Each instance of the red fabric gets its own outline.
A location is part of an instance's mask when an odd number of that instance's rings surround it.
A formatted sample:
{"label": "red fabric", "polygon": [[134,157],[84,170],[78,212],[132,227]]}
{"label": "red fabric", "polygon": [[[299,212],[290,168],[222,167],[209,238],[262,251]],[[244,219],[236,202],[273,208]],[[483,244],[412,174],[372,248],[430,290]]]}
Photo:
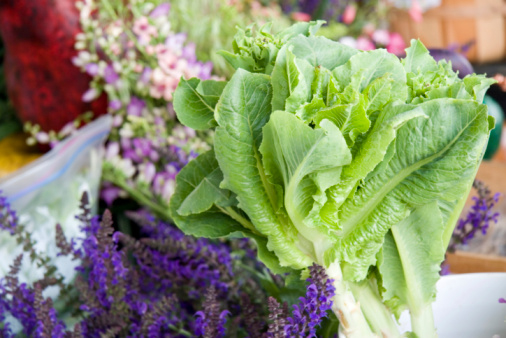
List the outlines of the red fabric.
{"label": "red fabric", "polygon": [[105,95],[91,104],[82,102],[81,97],[88,88],[91,79],[72,64],[71,59],[77,54],[74,48],[75,36],[80,30],[79,13],[75,6],[75,0],[0,0],[0,31],[6,50],[4,65],[9,96],[21,120],[38,124],[46,131],[52,130],[59,131],[64,125],[90,109],[96,117],[107,112],[107,100]]}

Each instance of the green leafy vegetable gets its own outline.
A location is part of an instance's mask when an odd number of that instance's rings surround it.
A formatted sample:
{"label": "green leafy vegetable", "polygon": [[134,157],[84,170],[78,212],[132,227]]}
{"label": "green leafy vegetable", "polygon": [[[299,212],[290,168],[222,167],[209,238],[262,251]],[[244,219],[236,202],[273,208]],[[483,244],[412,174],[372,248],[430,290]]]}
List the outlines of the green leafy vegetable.
{"label": "green leafy vegetable", "polygon": [[440,265],[451,233],[483,154],[491,123],[486,107],[481,101],[492,80],[472,74],[461,81],[446,62],[435,62],[421,42],[413,40],[405,59],[401,60],[383,50],[361,52],[313,34],[321,23],[303,23],[274,36],[262,28],[256,37],[251,30],[238,32],[233,52],[222,53],[237,70],[228,83],[214,82],[200,83],[198,79],[182,80],[175,95],[175,111],[182,122],[193,128],[215,128],[214,150],[199,156],[179,173],[175,194],[170,203],[172,218],[184,232],[204,237],[247,236],[255,240],[259,248],[259,257],[275,272],[293,272],[292,276],[315,262],[325,266],[336,287],[333,309],[340,322],[340,332],[347,337],[401,337],[392,316],[406,309],[411,313],[413,334],[422,337],[436,336],[431,307]]}

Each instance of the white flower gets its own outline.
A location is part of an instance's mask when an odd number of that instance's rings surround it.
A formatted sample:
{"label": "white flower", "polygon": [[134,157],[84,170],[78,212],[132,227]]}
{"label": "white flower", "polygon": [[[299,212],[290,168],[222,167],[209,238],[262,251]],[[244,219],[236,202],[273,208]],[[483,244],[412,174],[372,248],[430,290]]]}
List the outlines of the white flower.
{"label": "white flower", "polygon": [[76,56],[72,58],[72,62],[75,66],[79,67],[83,67],[91,61],[91,55],[89,52],[85,51],[80,51],[77,56]]}
{"label": "white flower", "polygon": [[348,36],[347,36],[340,38],[339,42],[343,44],[353,48],[357,48],[357,40],[352,37]]}

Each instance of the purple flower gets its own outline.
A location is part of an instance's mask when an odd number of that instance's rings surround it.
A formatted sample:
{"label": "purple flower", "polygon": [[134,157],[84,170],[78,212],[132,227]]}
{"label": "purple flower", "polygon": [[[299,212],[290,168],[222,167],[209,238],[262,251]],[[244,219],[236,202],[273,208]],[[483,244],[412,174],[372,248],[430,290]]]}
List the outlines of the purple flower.
{"label": "purple flower", "polygon": [[211,74],[213,66],[212,62],[207,62],[202,65],[199,75],[199,78],[203,80],[207,80],[211,78]]}
{"label": "purple flower", "polygon": [[105,182],[104,181],[104,186],[100,192],[100,197],[105,201],[108,206],[111,206],[114,201],[115,200],[119,197],[121,190],[121,189],[116,187],[109,183]]}
{"label": "purple flower", "polygon": [[109,108],[114,111],[121,109],[122,105],[121,101],[117,99],[116,99],[109,101]]}
{"label": "purple flower", "polygon": [[210,287],[207,292],[203,305],[204,309],[203,311],[199,311],[194,315],[197,317],[195,321],[195,328],[194,332],[196,336],[203,337],[215,337],[217,338],[224,337],[225,331],[226,318],[230,313],[228,310],[220,311],[216,291],[214,287]]}
{"label": "purple flower", "polygon": [[500,196],[499,192],[493,195],[487,186],[482,182],[478,180],[474,180],[473,186],[478,192],[478,197],[473,197],[474,204],[464,219],[460,219],[454,231],[448,251],[452,252],[456,250],[457,245],[461,244],[465,245],[478,233],[486,234],[491,222],[497,223],[498,219],[499,213],[491,211],[498,201]]}
{"label": "purple flower", "polygon": [[127,107],[127,114],[130,115],[137,116],[141,116],[143,110],[146,106],[146,105],[145,101],[135,96],[132,96],[131,100]]}
{"label": "purple flower", "polygon": [[499,301],[499,303],[506,303],[506,299],[502,298],[500,298]]}
{"label": "purple flower", "polygon": [[181,50],[183,47],[184,42],[186,41],[187,35],[184,33],[176,33],[178,34],[173,34],[168,36],[165,42],[165,46],[173,50]]}
{"label": "purple flower", "polygon": [[299,0],[298,3],[301,12],[313,15],[317,8],[320,6],[321,0]]}
{"label": "purple flower", "polygon": [[292,317],[287,318],[288,323],[284,329],[286,335],[290,337],[316,337],[316,329],[320,324],[323,318],[327,316],[327,311],[331,309],[332,303],[332,298],[334,295],[335,289],[333,285],[333,281],[328,278],[323,267],[314,264],[309,268],[311,277],[307,280],[310,284],[307,287],[306,296],[300,298],[299,304],[293,305]]}
{"label": "purple flower", "polygon": [[159,5],[150,13],[150,17],[152,18],[155,18],[168,15],[170,11],[170,3],[163,3]]}
{"label": "purple flower", "polygon": [[0,229],[8,231],[13,236],[18,225],[19,220],[15,210],[12,209],[6,197],[2,195],[2,191],[0,191]]}
{"label": "purple flower", "polygon": [[97,75],[99,71],[99,67],[98,64],[94,63],[88,63],[85,67],[85,71],[86,71],[88,75],[92,76],[96,76]]}
{"label": "purple flower", "polygon": [[104,71],[104,78],[107,84],[115,84],[119,79],[119,74],[115,71],[114,67],[110,64],[108,65],[107,65]]}
{"label": "purple flower", "polygon": [[152,71],[153,70],[149,67],[145,67],[140,76],[139,81],[145,84],[147,84],[149,83]]}
{"label": "purple flower", "polygon": [[195,43],[188,43],[184,48],[183,46],[182,54],[182,58],[186,59],[189,63],[193,63],[197,61],[196,54],[196,47]]}

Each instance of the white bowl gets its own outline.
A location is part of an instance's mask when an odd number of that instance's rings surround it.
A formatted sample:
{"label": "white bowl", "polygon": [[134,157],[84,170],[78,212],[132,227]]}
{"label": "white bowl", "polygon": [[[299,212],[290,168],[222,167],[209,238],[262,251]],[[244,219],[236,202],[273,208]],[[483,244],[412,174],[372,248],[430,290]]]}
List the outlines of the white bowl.
{"label": "white bowl", "polygon": [[[439,338],[506,338],[506,304],[499,303],[499,298],[506,298],[506,273],[476,273],[472,274],[449,275],[440,279],[437,285],[437,298],[433,306],[435,322]],[[409,313],[405,312],[401,317],[400,322],[401,332],[410,331]]]}

